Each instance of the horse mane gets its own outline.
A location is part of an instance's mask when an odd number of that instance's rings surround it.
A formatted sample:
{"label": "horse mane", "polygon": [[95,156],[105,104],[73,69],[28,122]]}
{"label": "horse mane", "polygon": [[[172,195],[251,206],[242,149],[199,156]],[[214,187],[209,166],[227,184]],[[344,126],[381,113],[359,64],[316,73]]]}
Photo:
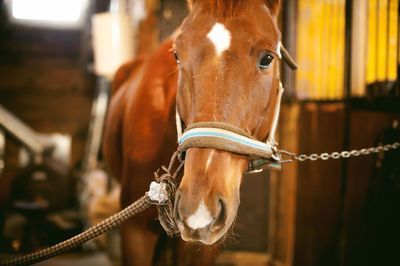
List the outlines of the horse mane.
{"label": "horse mane", "polygon": [[260,1],[264,2],[271,11],[271,14],[275,15],[279,9],[280,5],[280,0],[188,0],[190,9],[192,9],[192,6],[198,2],[202,3],[204,9],[219,17],[224,17],[235,16],[239,11],[247,9],[249,5],[255,1]]}

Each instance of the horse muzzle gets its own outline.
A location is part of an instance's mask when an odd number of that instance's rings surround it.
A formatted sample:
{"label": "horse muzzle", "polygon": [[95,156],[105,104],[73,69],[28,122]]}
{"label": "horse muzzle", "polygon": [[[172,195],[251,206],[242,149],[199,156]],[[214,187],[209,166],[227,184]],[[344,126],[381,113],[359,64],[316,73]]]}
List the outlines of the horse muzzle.
{"label": "horse muzzle", "polygon": [[183,191],[179,190],[176,196],[174,212],[175,219],[181,234],[182,240],[193,242],[200,242],[209,245],[213,244],[219,240],[225,233],[230,226],[230,223],[228,226],[228,207],[225,199],[221,198],[215,200],[212,204],[216,206],[209,207],[202,199],[194,212],[193,209],[188,207],[189,204],[182,200]]}

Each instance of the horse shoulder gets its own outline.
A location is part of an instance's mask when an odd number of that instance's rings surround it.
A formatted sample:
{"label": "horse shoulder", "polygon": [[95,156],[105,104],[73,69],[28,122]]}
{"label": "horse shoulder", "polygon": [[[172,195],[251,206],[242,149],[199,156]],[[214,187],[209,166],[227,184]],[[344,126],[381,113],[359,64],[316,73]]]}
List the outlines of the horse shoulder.
{"label": "horse shoulder", "polygon": [[127,82],[130,77],[137,75],[137,73],[140,69],[140,68],[143,64],[145,62],[146,56],[140,56],[122,65],[116,72],[112,83],[111,94],[112,95],[120,89],[125,82]]}
{"label": "horse shoulder", "polygon": [[110,101],[107,116],[105,123],[103,136],[102,143],[102,150],[103,156],[112,175],[117,179],[121,178],[122,166],[122,120],[124,109],[126,104],[123,100],[124,91],[121,89],[115,93]]}
{"label": "horse shoulder", "polygon": [[122,141],[123,121],[123,117],[127,104],[134,89],[137,85],[140,78],[141,69],[143,69],[143,64],[145,61],[145,57],[141,56],[121,66],[116,73],[112,84],[111,97],[106,118],[103,136],[102,148],[103,156],[112,174],[115,178],[120,179],[122,172],[122,157],[123,145]]}
{"label": "horse shoulder", "polygon": [[175,102],[177,86],[177,76],[178,78],[177,64],[171,51],[172,44],[172,40],[167,40],[156,50],[149,56],[144,64],[140,82],[137,88],[133,91],[132,97],[126,106],[123,123],[124,127],[123,134],[124,158],[134,162],[142,163],[151,161],[156,158],[163,141],[168,124],[168,119]]}

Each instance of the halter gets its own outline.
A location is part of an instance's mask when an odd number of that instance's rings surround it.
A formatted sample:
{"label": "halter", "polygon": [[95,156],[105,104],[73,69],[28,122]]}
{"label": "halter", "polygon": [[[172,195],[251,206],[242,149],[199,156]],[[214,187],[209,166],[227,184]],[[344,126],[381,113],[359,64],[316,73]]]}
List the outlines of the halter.
{"label": "halter", "polygon": [[[191,124],[183,131],[181,116],[176,108],[176,119],[178,143],[178,150],[181,154],[186,152],[188,148],[208,148],[220,150],[242,155],[249,156],[247,173],[259,172],[265,169],[269,169],[280,170],[281,157],[275,140],[275,136],[278,123],[282,95],[284,90],[282,83],[278,80],[279,85],[276,105],[268,139],[264,142],[257,140],[242,129],[223,122],[200,122]],[[284,58],[288,65],[293,69],[297,68],[297,65],[284,48],[279,41],[277,54],[280,59]]]}

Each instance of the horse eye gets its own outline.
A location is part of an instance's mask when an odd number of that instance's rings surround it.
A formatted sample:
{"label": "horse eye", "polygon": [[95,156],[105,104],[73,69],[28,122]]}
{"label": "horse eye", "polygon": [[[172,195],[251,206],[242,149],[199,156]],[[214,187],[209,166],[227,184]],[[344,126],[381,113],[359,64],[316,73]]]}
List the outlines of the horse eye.
{"label": "horse eye", "polygon": [[258,68],[262,70],[268,69],[271,65],[272,62],[274,58],[272,55],[268,54],[267,54],[263,56],[260,60],[258,64]]}
{"label": "horse eye", "polygon": [[180,61],[178,56],[175,50],[174,51],[174,56],[178,64],[180,64]]}

